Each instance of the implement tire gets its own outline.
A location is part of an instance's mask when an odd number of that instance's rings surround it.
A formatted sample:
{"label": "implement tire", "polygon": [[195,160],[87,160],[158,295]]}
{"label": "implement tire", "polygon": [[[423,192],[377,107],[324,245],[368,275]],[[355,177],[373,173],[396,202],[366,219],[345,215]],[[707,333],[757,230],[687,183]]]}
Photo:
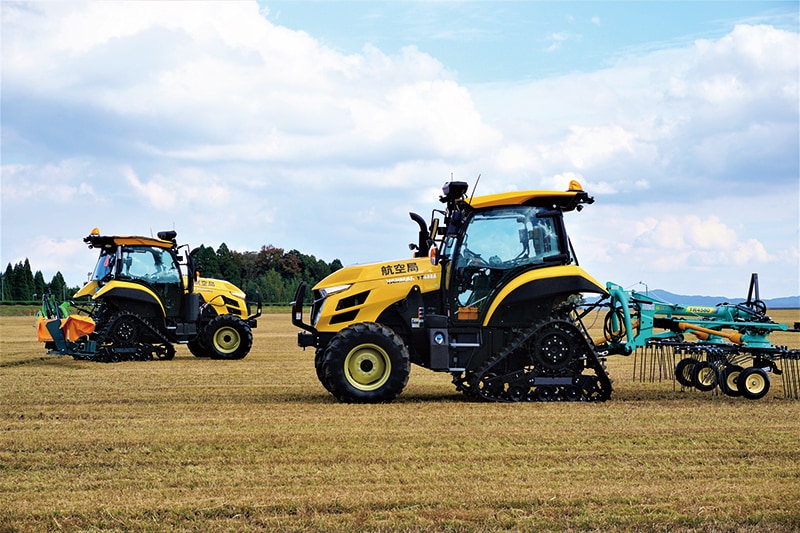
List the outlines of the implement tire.
{"label": "implement tire", "polygon": [[676,364],[675,373],[676,380],[684,387],[692,387],[692,374],[694,366],[699,363],[698,359],[691,357],[683,358]]}
{"label": "implement tire", "polygon": [[410,360],[408,352],[401,338],[388,327],[374,323],[358,323],[341,330],[331,341],[325,349],[322,366],[326,387],[339,401],[347,403],[373,403],[390,402],[400,394],[407,383],[410,372]]}
{"label": "implement tire", "polygon": [[239,317],[225,313],[213,319],[204,330],[202,343],[208,351],[211,358],[228,360],[243,359],[249,352],[252,346],[253,336],[249,325]]}
{"label": "implement tire", "polygon": [[739,375],[736,381],[739,391],[743,397],[752,400],[757,400],[765,396],[769,390],[770,386],[770,380],[768,375],[763,369],[756,367],[751,367],[743,370]]}

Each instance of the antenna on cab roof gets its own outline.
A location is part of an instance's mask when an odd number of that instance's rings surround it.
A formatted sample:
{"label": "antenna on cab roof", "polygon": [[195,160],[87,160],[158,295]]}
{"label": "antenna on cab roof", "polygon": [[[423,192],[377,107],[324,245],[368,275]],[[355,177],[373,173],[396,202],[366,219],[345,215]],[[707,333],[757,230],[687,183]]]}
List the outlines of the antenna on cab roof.
{"label": "antenna on cab roof", "polygon": [[480,180],[481,174],[479,174],[473,187],[473,189],[472,193],[470,197],[470,205],[471,203],[473,198],[479,182]]}

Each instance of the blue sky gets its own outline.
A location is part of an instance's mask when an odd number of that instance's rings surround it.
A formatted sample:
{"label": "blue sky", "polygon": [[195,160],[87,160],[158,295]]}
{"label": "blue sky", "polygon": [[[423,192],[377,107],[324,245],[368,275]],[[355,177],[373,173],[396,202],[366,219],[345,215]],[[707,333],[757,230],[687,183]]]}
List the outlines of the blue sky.
{"label": "blue sky", "polygon": [[589,71],[608,67],[625,56],[662,48],[689,45],[696,39],[722,38],[736,23],[769,24],[788,30],[797,30],[797,2],[743,2],[701,1],[667,2],[638,1],[528,2],[521,1],[503,2],[454,1],[450,2],[281,1],[259,3],[268,10],[268,18],[278,24],[305,31],[327,45],[347,53],[358,53],[366,41],[389,53],[406,46],[418,46],[454,71],[460,83],[474,83],[530,80],[577,71]]}
{"label": "blue sky", "polygon": [[450,176],[473,183],[480,173],[479,194],[521,189],[564,188],[571,178],[581,181],[597,202],[567,220],[581,264],[598,279],[628,286],[639,283],[684,294],[745,296],[750,272],[759,272],[763,298],[800,294],[798,241],[800,230],[800,35],[798,2],[4,2],[0,3],[2,44],[0,179],[0,265],[28,258],[48,279],[59,269],[71,284],[81,284],[96,258],[81,240],[96,225],[105,233],[148,234],[175,227],[182,242],[256,251],[266,243],[350,264],[405,257],[416,232],[408,211],[428,215],[437,205],[438,190]]}

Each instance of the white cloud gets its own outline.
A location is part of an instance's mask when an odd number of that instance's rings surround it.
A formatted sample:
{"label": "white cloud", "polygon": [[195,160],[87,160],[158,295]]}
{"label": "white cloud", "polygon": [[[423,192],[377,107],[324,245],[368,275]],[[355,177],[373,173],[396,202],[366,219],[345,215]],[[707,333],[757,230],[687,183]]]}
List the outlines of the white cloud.
{"label": "white cloud", "polygon": [[176,203],[176,191],[167,184],[162,183],[163,180],[151,180],[145,183],[142,182],[131,168],[124,168],[123,174],[128,184],[151,205],[157,209],[166,210],[173,208]]}
{"label": "white cloud", "polygon": [[[187,242],[256,249],[267,242],[350,263],[383,259],[402,252],[416,231],[406,212],[426,213],[438,205],[439,186],[452,176],[472,182],[481,174],[478,194],[539,187],[563,190],[576,178],[598,201],[575,219],[576,233],[585,246],[578,250],[603,280],[643,279],[670,290],[693,282],[687,273],[722,284],[750,268],[768,268],[770,275],[797,285],[799,34],[766,26],[737,26],[722,38],[699,40],[691,45],[623,57],[606,69],[522,82],[467,85],[432,53],[412,45],[388,51],[366,43],[357,53],[341,53],[307,33],[282,27],[266,19],[254,3],[119,2],[4,4],[2,8],[3,158],[2,174],[3,258],[28,254],[43,262],[49,259],[25,244],[46,235],[58,249],[102,220],[105,232],[134,233],[175,226]],[[23,223],[27,212],[47,212],[55,206],[69,209],[69,218],[47,228]],[[547,44],[554,50],[580,35],[554,32]]]}

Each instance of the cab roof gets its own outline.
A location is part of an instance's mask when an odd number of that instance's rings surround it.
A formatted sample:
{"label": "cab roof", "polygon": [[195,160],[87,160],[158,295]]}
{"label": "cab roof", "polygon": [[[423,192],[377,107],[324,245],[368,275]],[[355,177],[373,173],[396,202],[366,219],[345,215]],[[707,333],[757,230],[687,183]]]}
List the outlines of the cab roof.
{"label": "cab roof", "polygon": [[594,199],[581,189],[579,184],[573,186],[571,183],[570,190],[566,191],[539,190],[517,191],[480,196],[466,201],[472,208],[477,209],[500,206],[529,205],[552,208],[556,208],[566,211],[572,210],[584,203],[589,204],[593,203]]}
{"label": "cab roof", "polygon": [[177,234],[173,231],[165,232],[159,232],[158,238],[139,236],[110,236],[100,235],[98,230],[95,228],[90,235],[82,239],[92,248],[107,248],[119,246],[152,246],[169,249],[176,245],[175,238]]}

